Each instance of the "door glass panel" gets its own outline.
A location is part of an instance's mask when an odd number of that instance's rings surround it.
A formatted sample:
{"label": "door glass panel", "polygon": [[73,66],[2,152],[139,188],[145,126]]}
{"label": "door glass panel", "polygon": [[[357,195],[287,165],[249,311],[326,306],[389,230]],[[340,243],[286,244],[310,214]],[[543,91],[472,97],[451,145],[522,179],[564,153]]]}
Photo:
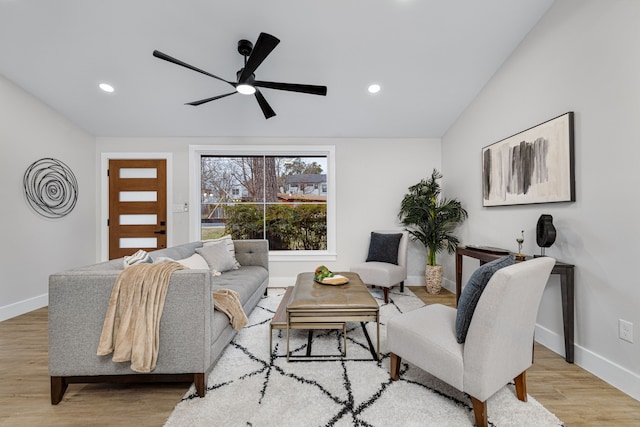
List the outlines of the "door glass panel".
{"label": "door glass panel", "polygon": [[119,225],[154,225],[158,222],[156,214],[124,214],[126,215],[120,215]]}
{"label": "door glass panel", "polygon": [[119,201],[122,202],[157,202],[157,191],[121,191],[119,195],[120,196]]}
{"label": "door glass panel", "polygon": [[120,248],[157,248],[157,238],[120,238],[119,240],[120,244]]}
{"label": "door glass panel", "polygon": [[120,168],[120,178],[123,179],[139,178],[156,179],[157,177],[157,168]]}

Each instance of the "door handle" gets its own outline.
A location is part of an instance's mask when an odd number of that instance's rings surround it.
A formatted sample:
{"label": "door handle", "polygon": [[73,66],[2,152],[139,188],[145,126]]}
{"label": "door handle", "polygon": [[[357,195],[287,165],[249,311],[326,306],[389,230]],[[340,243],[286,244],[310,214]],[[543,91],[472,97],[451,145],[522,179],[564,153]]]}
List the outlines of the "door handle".
{"label": "door handle", "polygon": [[166,234],[166,230],[158,230],[160,231],[155,231],[154,234],[159,234],[163,235]]}

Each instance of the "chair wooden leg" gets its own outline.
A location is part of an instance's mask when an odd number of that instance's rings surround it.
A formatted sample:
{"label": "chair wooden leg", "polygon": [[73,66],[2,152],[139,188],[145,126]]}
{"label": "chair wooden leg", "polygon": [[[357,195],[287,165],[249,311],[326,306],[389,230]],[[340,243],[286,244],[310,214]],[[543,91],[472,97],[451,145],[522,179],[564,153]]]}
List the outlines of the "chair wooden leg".
{"label": "chair wooden leg", "polygon": [[385,287],[383,288],[384,298],[384,303],[388,303],[389,301],[389,288]]}
{"label": "chair wooden leg", "polygon": [[487,427],[488,425],[487,406],[486,401],[483,402],[473,397],[471,397],[472,402],[475,416],[476,426],[481,427]]}
{"label": "chair wooden leg", "polygon": [[401,282],[400,283],[400,291],[404,293],[404,281],[403,281]]}
{"label": "chair wooden leg", "polygon": [[526,378],[526,371],[523,371],[521,374],[514,379],[516,391],[517,398],[521,401],[525,402],[527,401]]}
{"label": "chair wooden leg", "polygon": [[65,377],[57,376],[50,376],[51,386],[51,405],[57,405],[61,401],[64,395],[67,388],[68,384],[65,379]]}
{"label": "chair wooden leg", "polygon": [[400,369],[401,363],[401,357],[400,357],[394,353],[390,353],[390,376],[393,381],[397,381],[399,378]]}
{"label": "chair wooden leg", "polygon": [[195,373],[194,376],[194,383],[196,390],[197,395],[201,398],[205,396],[206,392],[206,373]]}

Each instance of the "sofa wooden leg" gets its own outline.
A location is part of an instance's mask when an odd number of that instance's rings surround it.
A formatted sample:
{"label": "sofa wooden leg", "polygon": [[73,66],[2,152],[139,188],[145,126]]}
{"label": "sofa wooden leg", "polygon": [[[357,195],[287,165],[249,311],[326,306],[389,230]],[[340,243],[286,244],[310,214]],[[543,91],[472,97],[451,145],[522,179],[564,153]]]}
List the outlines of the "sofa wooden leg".
{"label": "sofa wooden leg", "polygon": [[206,392],[206,373],[195,373],[194,376],[194,383],[196,390],[197,395],[201,398],[205,396]]}
{"label": "sofa wooden leg", "polygon": [[394,353],[390,353],[390,376],[393,381],[397,381],[399,378],[401,362],[401,357],[397,355]]}
{"label": "sofa wooden leg", "polygon": [[56,376],[50,376],[51,386],[51,405],[57,405],[61,401],[66,391],[68,384],[64,377]]}
{"label": "sofa wooden leg", "polygon": [[388,303],[389,301],[389,288],[385,287],[383,288],[384,298],[384,303]]}
{"label": "sofa wooden leg", "polygon": [[472,402],[475,416],[476,426],[481,427],[487,427],[488,425],[487,406],[486,401],[483,402],[473,397],[471,397]]}
{"label": "sofa wooden leg", "polygon": [[521,401],[525,402],[527,401],[526,378],[526,371],[524,371],[514,379],[517,398]]}
{"label": "sofa wooden leg", "polygon": [[404,293],[404,281],[403,281],[401,282],[400,283],[400,291]]}

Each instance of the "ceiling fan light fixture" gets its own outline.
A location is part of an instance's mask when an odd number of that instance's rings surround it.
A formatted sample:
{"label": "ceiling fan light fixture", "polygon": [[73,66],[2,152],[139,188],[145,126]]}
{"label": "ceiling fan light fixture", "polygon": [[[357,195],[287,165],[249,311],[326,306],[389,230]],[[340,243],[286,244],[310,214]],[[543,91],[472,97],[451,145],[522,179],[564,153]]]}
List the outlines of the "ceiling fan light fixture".
{"label": "ceiling fan light fixture", "polygon": [[108,93],[113,93],[115,89],[114,88],[114,87],[109,84],[105,83],[101,83],[98,85],[101,90]]}
{"label": "ceiling fan light fixture", "polygon": [[252,86],[247,84],[238,84],[236,87],[236,91],[244,95],[251,95],[255,93],[256,91],[255,87]]}

